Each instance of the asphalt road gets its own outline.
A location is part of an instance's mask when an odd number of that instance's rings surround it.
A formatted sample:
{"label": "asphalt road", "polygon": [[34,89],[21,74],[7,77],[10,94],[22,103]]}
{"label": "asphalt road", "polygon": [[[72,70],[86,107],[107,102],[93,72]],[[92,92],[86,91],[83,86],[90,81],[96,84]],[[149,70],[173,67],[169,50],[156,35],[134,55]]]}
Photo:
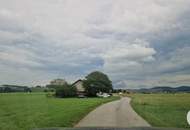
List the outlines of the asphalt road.
{"label": "asphalt road", "polygon": [[130,104],[130,98],[126,97],[124,97],[117,101],[114,101],[103,105],[97,108],[93,111],[91,112],[76,125],[76,127],[150,127],[150,125],[136,113],[133,109]]}

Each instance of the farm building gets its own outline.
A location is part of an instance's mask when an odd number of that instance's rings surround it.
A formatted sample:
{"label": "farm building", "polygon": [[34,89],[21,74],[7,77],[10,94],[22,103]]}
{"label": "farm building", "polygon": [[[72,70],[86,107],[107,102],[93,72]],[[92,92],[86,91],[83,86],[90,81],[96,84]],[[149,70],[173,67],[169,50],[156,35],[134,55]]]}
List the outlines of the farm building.
{"label": "farm building", "polygon": [[52,80],[50,83],[50,85],[64,85],[68,83],[63,79],[54,79],[56,80]]}
{"label": "farm building", "polygon": [[83,80],[80,79],[78,80],[71,85],[74,86],[75,86],[77,90],[77,94],[80,98],[80,96],[85,96],[86,94],[85,89],[83,85]]}

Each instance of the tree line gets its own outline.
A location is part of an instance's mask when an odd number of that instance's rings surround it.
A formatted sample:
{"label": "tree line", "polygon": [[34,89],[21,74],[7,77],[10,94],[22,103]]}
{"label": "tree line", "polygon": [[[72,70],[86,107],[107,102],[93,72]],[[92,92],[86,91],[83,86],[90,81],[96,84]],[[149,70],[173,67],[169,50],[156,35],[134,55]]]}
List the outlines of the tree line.
{"label": "tree line", "polygon": [[[103,92],[108,93],[112,91],[113,89],[112,82],[107,75],[99,71],[94,71],[86,76],[84,80],[82,80],[85,91],[86,96],[91,97],[95,97],[98,92]],[[55,91],[55,96],[60,97],[73,97],[77,96],[77,90],[76,86],[75,86],[71,84],[66,83],[63,85],[47,85],[46,87],[50,89],[54,89]]]}

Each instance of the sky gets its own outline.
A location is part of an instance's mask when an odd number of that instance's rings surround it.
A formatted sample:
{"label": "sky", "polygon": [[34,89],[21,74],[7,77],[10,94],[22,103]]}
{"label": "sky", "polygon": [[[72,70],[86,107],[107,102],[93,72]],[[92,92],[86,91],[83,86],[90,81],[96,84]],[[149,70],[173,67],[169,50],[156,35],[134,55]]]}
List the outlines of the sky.
{"label": "sky", "polygon": [[12,84],[33,86],[36,85],[45,85],[51,80],[57,78],[63,78],[71,83],[78,79],[82,79],[91,72],[97,70],[106,73],[112,81],[115,88],[147,88],[155,86],[170,86],[174,87],[182,85],[190,85],[190,7],[190,0],[102,0],[10,0],[0,0],[0,84]]}

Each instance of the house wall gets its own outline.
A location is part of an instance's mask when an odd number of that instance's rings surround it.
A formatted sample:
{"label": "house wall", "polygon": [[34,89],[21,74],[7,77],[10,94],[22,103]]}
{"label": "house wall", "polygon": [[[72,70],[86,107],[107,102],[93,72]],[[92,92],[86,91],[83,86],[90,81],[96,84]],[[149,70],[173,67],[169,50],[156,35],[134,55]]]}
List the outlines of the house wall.
{"label": "house wall", "polygon": [[81,92],[85,91],[84,86],[83,88],[83,83],[84,82],[80,81],[76,83],[75,86],[77,89],[77,91],[83,91]]}

